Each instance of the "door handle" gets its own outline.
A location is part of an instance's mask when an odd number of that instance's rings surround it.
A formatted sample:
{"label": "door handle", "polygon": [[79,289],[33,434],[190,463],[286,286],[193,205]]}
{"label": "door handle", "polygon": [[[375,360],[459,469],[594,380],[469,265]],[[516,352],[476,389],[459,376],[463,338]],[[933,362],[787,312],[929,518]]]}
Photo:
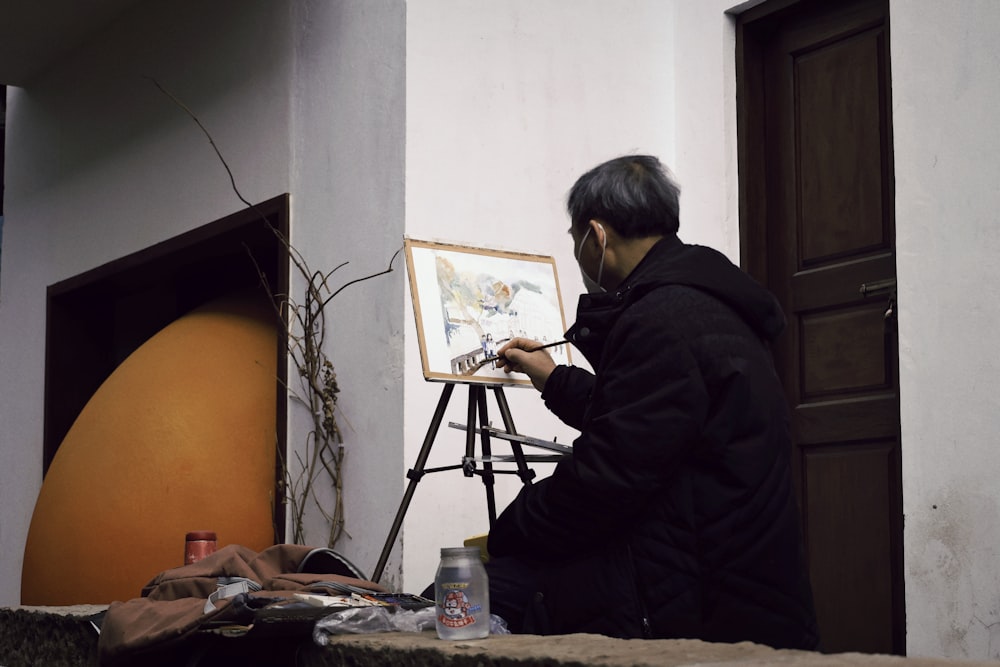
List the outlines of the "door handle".
{"label": "door handle", "polygon": [[874,296],[882,296],[884,295],[888,297],[888,307],[884,314],[884,319],[888,320],[896,315],[897,283],[896,278],[890,278],[881,280],[863,283],[860,287],[860,292],[863,298]]}
{"label": "door handle", "polygon": [[891,278],[881,280],[863,283],[860,287],[860,291],[863,297],[873,296],[885,294],[895,296],[897,282],[895,278]]}

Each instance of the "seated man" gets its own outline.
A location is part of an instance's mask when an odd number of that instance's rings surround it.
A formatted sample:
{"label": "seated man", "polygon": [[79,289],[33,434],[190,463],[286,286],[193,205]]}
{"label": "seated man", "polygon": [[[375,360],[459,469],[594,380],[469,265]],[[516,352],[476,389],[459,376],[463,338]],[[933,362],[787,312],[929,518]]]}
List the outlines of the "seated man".
{"label": "seated man", "polygon": [[557,464],[551,476],[525,487],[501,515],[489,535],[491,607],[515,632],[550,633],[594,632],[624,638],[690,638],[723,642],[752,641],[780,648],[816,649],[818,637],[789,462],[791,446],[786,402],[767,344],[782,331],[785,319],[775,298],[717,251],[678,240],[678,189],[654,156],[626,156],[600,165],[577,180],[567,199],[575,254],[590,293],[580,297],[576,321],[566,336],[584,354],[596,372],[555,364],[537,341],[516,337],[499,350],[501,368],[527,373],[551,412],[581,432],[572,454]]}

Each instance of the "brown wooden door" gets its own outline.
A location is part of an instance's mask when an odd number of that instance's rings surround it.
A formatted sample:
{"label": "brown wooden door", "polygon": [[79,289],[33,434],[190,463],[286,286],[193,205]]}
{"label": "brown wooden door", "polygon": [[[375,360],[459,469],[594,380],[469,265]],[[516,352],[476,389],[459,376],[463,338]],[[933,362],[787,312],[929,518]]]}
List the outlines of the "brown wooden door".
{"label": "brown wooden door", "polygon": [[791,405],[795,463],[811,575],[824,651],[903,653],[905,636],[901,547],[902,533],[894,248],[893,185],[887,5],[884,0],[848,0],[829,2],[774,0],[743,15],[738,26],[742,240],[746,268],[780,297],[790,323],[773,351]]}

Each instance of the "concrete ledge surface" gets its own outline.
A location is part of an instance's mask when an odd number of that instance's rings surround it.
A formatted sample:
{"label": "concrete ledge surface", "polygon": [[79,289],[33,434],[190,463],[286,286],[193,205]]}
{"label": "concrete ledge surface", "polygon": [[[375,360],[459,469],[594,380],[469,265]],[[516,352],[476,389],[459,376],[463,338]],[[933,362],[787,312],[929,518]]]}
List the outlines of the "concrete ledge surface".
{"label": "concrete ledge surface", "polygon": [[[332,636],[327,646],[320,647],[305,639],[285,640],[269,636],[265,643],[251,641],[251,634],[243,638],[206,637],[198,652],[207,660],[196,664],[229,665],[296,665],[300,667],[517,667],[540,665],[546,667],[760,667],[775,665],[791,665],[805,667],[999,667],[1000,662],[906,657],[854,653],[824,654],[802,651],[777,650],[751,643],[718,644],[692,640],[624,640],[589,634],[549,636],[525,635],[500,635],[472,641],[442,641],[432,632]],[[72,607],[0,607],[0,667],[14,667],[44,665],[52,667],[97,667],[97,635],[90,618],[107,607],[83,605]],[[187,664],[187,656],[172,651],[172,655],[145,656],[140,664],[149,665],[162,659],[164,664]],[[192,646],[186,653],[197,653]]]}
{"label": "concrete ledge surface", "polygon": [[90,619],[106,609],[106,605],[80,605],[63,607],[0,607],[0,667],[50,666],[55,667],[89,667],[97,664],[97,644],[98,634]]}
{"label": "concrete ledge surface", "polygon": [[803,651],[779,650],[753,643],[721,644],[690,640],[624,640],[589,634],[548,636],[526,635],[492,636],[483,640],[447,642],[439,640],[434,633],[392,633],[386,634],[336,636],[324,649],[334,660],[324,664],[372,667],[377,665],[473,667],[508,667],[528,665],[544,665],[550,667],[760,667],[771,665],[793,665],[807,667],[943,667],[998,667],[999,663],[991,661],[967,661],[854,653],[826,654]]}

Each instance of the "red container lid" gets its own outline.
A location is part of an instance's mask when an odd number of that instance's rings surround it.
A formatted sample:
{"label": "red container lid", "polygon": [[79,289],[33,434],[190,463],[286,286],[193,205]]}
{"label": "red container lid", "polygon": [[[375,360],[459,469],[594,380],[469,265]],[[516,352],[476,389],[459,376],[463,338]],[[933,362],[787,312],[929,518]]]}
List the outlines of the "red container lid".
{"label": "red container lid", "polygon": [[212,531],[194,531],[186,533],[186,541],[216,541],[217,537],[216,532]]}

